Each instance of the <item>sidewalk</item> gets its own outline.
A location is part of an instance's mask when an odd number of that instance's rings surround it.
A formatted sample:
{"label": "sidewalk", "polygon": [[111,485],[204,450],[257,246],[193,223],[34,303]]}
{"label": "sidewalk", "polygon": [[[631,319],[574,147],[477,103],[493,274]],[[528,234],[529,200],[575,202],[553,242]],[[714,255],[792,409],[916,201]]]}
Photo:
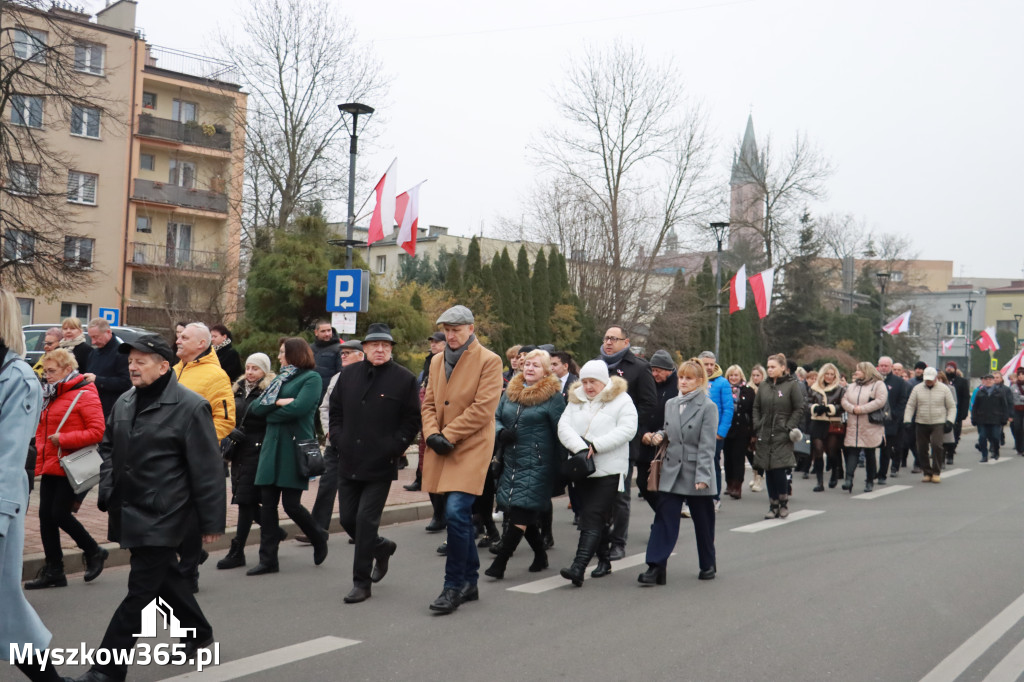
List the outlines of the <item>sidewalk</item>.
{"label": "sidewalk", "polygon": [[[399,479],[392,484],[381,522],[382,526],[422,519],[430,521],[432,511],[427,493],[407,491],[402,487],[414,480],[417,462],[417,449],[414,445],[407,453],[410,461],[409,467],[398,471]],[[128,551],[120,549],[116,543],[107,542],[107,514],[99,511],[96,505],[97,493],[93,487],[75,516],[98,542],[111,552],[106,566],[127,565],[129,557]],[[39,531],[38,506],[38,482],[31,494],[26,521],[23,561],[23,579],[32,579],[45,562]],[[84,572],[83,553],[65,533],[60,532],[66,573]],[[228,548],[233,537],[238,508],[230,503],[230,479],[224,479],[227,490],[227,510],[226,533],[219,540],[204,547],[211,551]],[[319,479],[310,482],[309,489],[302,494],[302,504],[310,510],[317,495]],[[301,532],[279,506],[281,525],[292,536]],[[337,517],[337,502],[335,502],[331,528],[332,533],[342,532]],[[259,544],[259,526],[255,524],[246,545]]]}

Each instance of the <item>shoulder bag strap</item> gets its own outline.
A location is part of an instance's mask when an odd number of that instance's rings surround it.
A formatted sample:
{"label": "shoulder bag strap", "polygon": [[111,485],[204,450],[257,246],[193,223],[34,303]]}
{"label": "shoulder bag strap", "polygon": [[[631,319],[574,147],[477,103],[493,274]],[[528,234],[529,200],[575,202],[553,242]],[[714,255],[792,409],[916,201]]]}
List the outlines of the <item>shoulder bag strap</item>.
{"label": "shoulder bag strap", "polygon": [[[61,429],[65,423],[68,417],[73,410],[78,401],[81,396],[81,389],[76,389],[76,394],[72,402],[67,411],[61,420],[56,431],[51,435],[59,435]],[[61,449],[58,445],[58,458],[61,458]]]}

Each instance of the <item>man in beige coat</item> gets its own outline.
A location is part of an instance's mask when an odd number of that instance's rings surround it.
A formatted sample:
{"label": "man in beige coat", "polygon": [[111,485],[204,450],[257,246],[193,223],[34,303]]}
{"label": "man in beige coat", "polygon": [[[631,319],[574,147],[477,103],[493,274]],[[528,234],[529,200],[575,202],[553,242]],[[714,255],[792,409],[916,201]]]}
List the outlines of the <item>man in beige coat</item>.
{"label": "man in beige coat", "polygon": [[445,350],[432,358],[426,392],[421,408],[423,433],[427,447],[424,454],[422,490],[432,493],[446,493],[447,539],[447,556],[444,588],[440,596],[430,605],[430,609],[441,614],[452,613],[461,603],[478,599],[477,584],[480,564],[474,537],[472,506],[476,497],[482,493],[495,441],[495,413],[503,385],[500,357],[481,346],[474,334],[474,316],[466,306],[456,305],[443,313],[437,320],[446,336]]}
{"label": "man in beige coat", "polygon": [[[923,381],[914,387],[907,402],[904,417],[905,424],[909,424],[913,420],[916,424],[916,435],[918,456],[924,474],[923,482],[939,483],[944,454],[942,442],[944,433],[948,433],[953,430],[956,413],[956,406],[951,389],[947,386],[936,381],[938,371],[933,367],[927,367],[923,373]],[[927,456],[929,443],[931,447],[931,457]]]}

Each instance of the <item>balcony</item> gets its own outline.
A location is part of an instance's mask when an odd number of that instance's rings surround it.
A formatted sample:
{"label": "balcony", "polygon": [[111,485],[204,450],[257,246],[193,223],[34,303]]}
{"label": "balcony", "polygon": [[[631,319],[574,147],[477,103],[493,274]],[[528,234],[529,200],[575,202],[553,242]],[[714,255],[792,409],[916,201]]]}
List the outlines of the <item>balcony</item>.
{"label": "balcony", "polygon": [[225,269],[224,256],[223,252],[193,250],[177,248],[172,245],[167,245],[129,242],[129,265],[158,268],[167,268],[206,273],[222,273]]}
{"label": "balcony", "polygon": [[135,179],[132,199],[160,204],[183,207],[228,214],[228,202],[226,194],[205,190],[184,188],[180,186],[141,179]]}
{"label": "balcony", "polygon": [[178,121],[156,117],[150,114],[144,113],[139,115],[138,128],[138,135],[148,137],[179,142],[186,144],[220,150],[231,151],[231,133],[224,130],[222,126],[215,126],[193,122],[183,123]]}
{"label": "balcony", "polygon": [[230,63],[170,48],[146,44],[146,65],[147,69],[157,69],[190,76],[201,81],[208,81],[222,85],[232,85],[234,89],[238,89],[238,85],[241,81],[239,71]]}

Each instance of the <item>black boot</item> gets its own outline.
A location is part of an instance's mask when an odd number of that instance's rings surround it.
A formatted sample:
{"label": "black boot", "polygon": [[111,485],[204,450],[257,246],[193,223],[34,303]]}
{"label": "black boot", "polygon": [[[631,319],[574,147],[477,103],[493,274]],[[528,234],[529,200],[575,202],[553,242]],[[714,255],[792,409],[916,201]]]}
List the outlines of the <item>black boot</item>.
{"label": "black boot", "polygon": [[534,559],[529,568],[529,572],[539,572],[548,568],[549,564],[546,549],[546,544],[543,537],[541,529],[535,526],[528,526],[525,532],[524,536],[534,553]]}
{"label": "black boot", "polygon": [[445,499],[443,494],[430,493],[430,498],[433,508],[433,516],[431,521],[426,528],[426,532],[439,532],[446,529],[445,504]]}
{"label": "black boot", "polygon": [[502,538],[510,526],[507,515],[503,515],[503,523],[500,536],[496,541],[492,542],[489,548],[489,552],[496,555],[501,552]]}
{"label": "black boot", "polygon": [[484,531],[484,536],[477,544],[478,548],[488,548],[500,539],[500,534],[490,514],[484,513],[482,520]]}
{"label": "black boot", "polygon": [[846,475],[844,483],[841,488],[845,491],[852,492],[854,475],[856,468],[858,457],[856,453],[855,453],[845,455],[846,463]]}
{"label": "black boot", "polygon": [[501,549],[489,568],[484,571],[485,575],[498,579],[502,579],[508,562],[524,535],[524,531],[514,525],[509,525],[508,529],[502,537],[501,544]]}
{"label": "black boot", "polygon": [[51,587],[63,587],[67,586],[67,579],[64,571],[63,560],[51,561],[48,560],[38,573],[35,579],[24,584],[24,589],[29,590],[41,589]]}
{"label": "black boot", "polygon": [[105,561],[109,556],[109,551],[101,547],[97,546],[95,550],[91,553],[86,554],[85,558],[86,568],[84,578],[84,582],[90,582],[98,577],[103,570]]}
{"label": "black boot", "polygon": [[544,549],[549,549],[554,546],[554,542],[552,529],[553,521],[553,507],[549,506],[547,510],[541,513],[541,518],[540,537],[542,538]]}
{"label": "black boot", "polygon": [[412,483],[404,485],[403,488],[409,491],[420,491],[422,484],[422,474],[420,470],[417,470],[416,474],[415,479]]}
{"label": "black boot", "polygon": [[642,585],[646,586],[655,585],[666,585],[666,567],[653,564],[648,564],[648,570],[638,576],[638,582]]}
{"label": "black boot", "polygon": [[[817,484],[813,490],[815,492],[820,492],[824,491],[823,477],[823,473],[820,469],[816,473]],[[834,477],[831,482],[831,487],[834,487],[835,483]]]}
{"label": "black boot", "polygon": [[580,537],[576,555],[570,567],[561,569],[560,575],[578,587],[582,586],[586,569],[598,546],[602,534],[602,530],[581,530]]}
{"label": "black boot", "polygon": [[231,541],[231,547],[227,555],[216,564],[216,569],[230,569],[245,566],[246,562],[244,551],[244,547],[237,537]]}

